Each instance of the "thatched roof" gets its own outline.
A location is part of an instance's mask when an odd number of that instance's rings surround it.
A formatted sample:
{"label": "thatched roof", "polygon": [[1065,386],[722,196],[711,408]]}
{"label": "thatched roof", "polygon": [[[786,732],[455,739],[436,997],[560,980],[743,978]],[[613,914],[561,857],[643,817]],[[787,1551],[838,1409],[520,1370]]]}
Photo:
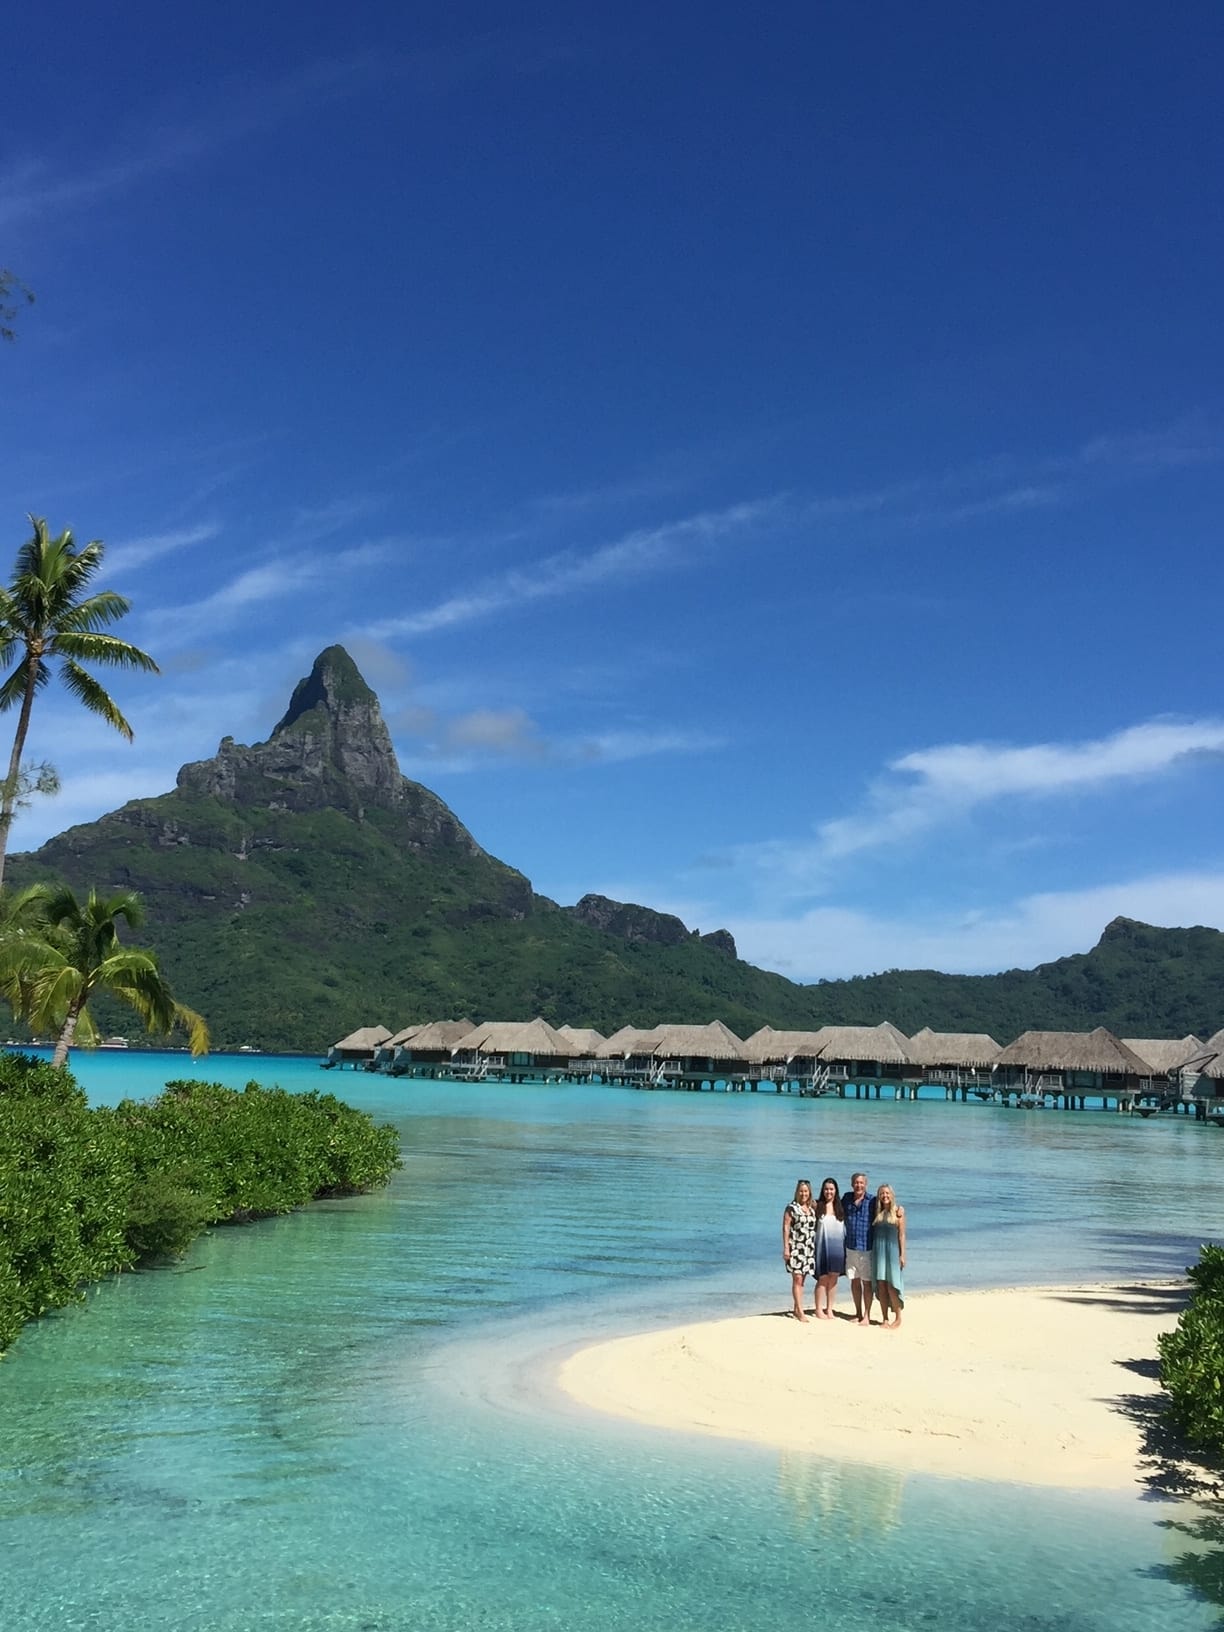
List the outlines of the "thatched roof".
{"label": "thatched roof", "polygon": [[410,1037],[412,1051],[448,1051],[453,1049],[459,1040],[473,1030],[473,1023],[467,1018],[454,1021],[436,1021],[417,1028]]}
{"label": "thatched roof", "polygon": [[1058,1071],[1065,1070],[1143,1077],[1152,1075],[1151,1067],[1136,1053],[1102,1026],[1089,1033],[1038,1031],[1027,1031],[1002,1051],[995,1062],[997,1066],[1024,1066],[1032,1069]]}
{"label": "thatched roof", "polygon": [[909,1040],[908,1048],[911,1062],[926,1067],[940,1067],[989,1068],[1001,1052],[1001,1046],[988,1034],[941,1033],[925,1027]]}
{"label": "thatched roof", "polygon": [[659,1027],[645,1029],[626,1025],[621,1028],[596,1049],[596,1058],[623,1059],[633,1054],[649,1054],[660,1031]]}
{"label": "thatched roof", "polygon": [[573,1045],[546,1021],[539,1017],[527,1022],[490,1022],[471,1030],[454,1043],[454,1051],[474,1051],[484,1054],[527,1053],[550,1058],[569,1059],[573,1053]]}
{"label": "thatched roof", "polygon": [[723,1060],[748,1060],[744,1042],[719,1020],[704,1025],[681,1024],[659,1026],[652,1052],[656,1058],[695,1057]]}
{"label": "thatched roof", "polygon": [[389,1029],[381,1025],[359,1028],[332,1046],[335,1051],[352,1052],[371,1052],[392,1037]]}
{"label": "thatched roof", "polygon": [[1204,1045],[1204,1052],[1211,1052],[1216,1054],[1224,1052],[1224,1029],[1221,1029],[1208,1038]]}
{"label": "thatched roof", "polygon": [[592,1028],[578,1028],[564,1025],[559,1028],[560,1035],[568,1039],[574,1047],[576,1054],[592,1057],[605,1040],[602,1033]]}
{"label": "thatched roof", "polygon": [[909,1064],[910,1060],[908,1038],[889,1022],[883,1022],[874,1027],[854,1026],[830,1026],[822,1028],[816,1035],[821,1041],[820,1058],[825,1061],[872,1061],[884,1064]]}
{"label": "thatched roof", "polygon": [[1201,1040],[1191,1034],[1181,1039],[1122,1039],[1123,1044],[1151,1066],[1153,1075],[1160,1075],[1179,1070],[1193,1060],[1205,1060],[1212,1051]]}
{"label": "thatched roof", "polygon": [[744,1045],[747,1058],[757,1063],[785,1062],[798,1057],[814,1058],[821,1051],[828,1031],[796,1030],[779,1030],[766,1026],[747,1039]]}
{"label": "thatched roof", "polygon": [[382,1047],[393,1047],[402,1045],[422,1029],[421,1023],[416,1023],[405,1028],[386,1039]]}

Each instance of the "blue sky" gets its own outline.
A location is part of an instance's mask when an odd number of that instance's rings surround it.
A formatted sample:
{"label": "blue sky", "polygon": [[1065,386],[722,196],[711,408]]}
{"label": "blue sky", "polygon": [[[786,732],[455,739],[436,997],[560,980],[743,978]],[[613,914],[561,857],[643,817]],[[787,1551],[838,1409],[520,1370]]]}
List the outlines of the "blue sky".
{"label": "blue sky", "polygon": [[115,686],[137,732],[130,749],[49,691],[39,702],[30,749],[58,765],[64,791],[18,820],[18,848],[172,783],[179,763],[214,753],[221,734],[262,741],[319,649],[344,641],[382,698],[404,770],[440,792],[484,844],[562,902],[593,889],[733,929],[745,957],[803,979],[909,966],[990,971],[1086,949],[1117,912],[1164,924],[1224,923],[1224,706],[1217,649],[1224,435],[1219,5],[775,5],[382,5],[60,5],[53,1],[10,18],[0,76],[0,255],[38,294],[0,358],[1,488],[14,552],[31,512],[107,545],[106,581],[133,599],[125,630],[165,671]]}

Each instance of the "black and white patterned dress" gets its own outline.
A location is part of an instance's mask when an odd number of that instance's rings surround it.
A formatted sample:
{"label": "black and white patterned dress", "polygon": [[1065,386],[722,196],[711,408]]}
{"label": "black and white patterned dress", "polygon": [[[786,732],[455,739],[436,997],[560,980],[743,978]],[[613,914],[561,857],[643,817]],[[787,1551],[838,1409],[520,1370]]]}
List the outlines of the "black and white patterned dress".
{"label": "black and white patterned dress", "polygon": [[786,1208],[791,1220],[789,1238],[790,1253],[787,1262],[787,1268],[792,1275],[812,1275],[815,1270],[815,1243],[816,1217],[814,1208],[804,1208],[800,1203],[793,1201]]}

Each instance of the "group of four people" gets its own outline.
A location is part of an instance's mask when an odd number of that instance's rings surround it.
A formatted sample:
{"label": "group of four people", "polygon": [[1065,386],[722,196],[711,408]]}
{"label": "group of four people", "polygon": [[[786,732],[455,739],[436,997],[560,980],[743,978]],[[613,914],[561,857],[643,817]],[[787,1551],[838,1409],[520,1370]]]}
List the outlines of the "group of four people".
{"label": "group of four people", "polygon": [[799,1322],[809,1320],[803,1308],[805,1278],[812,1274],[815,1285],[815,1317],[832,1320],[837,1283],[842,1274],[849,1275],[857,1324],[869,1325],[873,1298],[879,1301],[883,1327],[892,1330],[901,1325],[904,1302],[903,1272],[905,1264],[906,1236],[905,1212],[890,1185],[882,1183],[873,1197],[869,1193],[866,1173],[854,1173],[849,1191],[842,1195],[834,1178],[825,1178],[815,1198],[810,1181],[800,1179],[782,1217],[782,1255],[792,1279],[793,1315]]}

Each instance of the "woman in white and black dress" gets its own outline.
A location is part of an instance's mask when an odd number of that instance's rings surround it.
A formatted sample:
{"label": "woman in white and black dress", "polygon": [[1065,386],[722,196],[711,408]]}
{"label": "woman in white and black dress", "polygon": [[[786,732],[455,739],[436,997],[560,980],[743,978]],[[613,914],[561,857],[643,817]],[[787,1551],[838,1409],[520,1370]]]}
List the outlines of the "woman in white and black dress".
{"label": "woman in white and black dress", "polygon": [[815,1252],[816,1304],[815,1311],[817,1318],[832,1319],[837,1282],[846,1270],[846,1241],[844,1215],[838,1184],[832,1177],[823,1181],[815,1206],[816,1216]]}
{"label": "woman in white and black dress", "polygon": [[796,1185],[793,1199],[785,1208],[782,1219],[782,1252],[784,1263],[792,1278],[793,1315],[798,1321],[807,1322],[808,1318],[803,1309],[803,1293],[805,1277],[814,1273],[814,1247],[816,1220],[810,1181],[802,1178]]}

